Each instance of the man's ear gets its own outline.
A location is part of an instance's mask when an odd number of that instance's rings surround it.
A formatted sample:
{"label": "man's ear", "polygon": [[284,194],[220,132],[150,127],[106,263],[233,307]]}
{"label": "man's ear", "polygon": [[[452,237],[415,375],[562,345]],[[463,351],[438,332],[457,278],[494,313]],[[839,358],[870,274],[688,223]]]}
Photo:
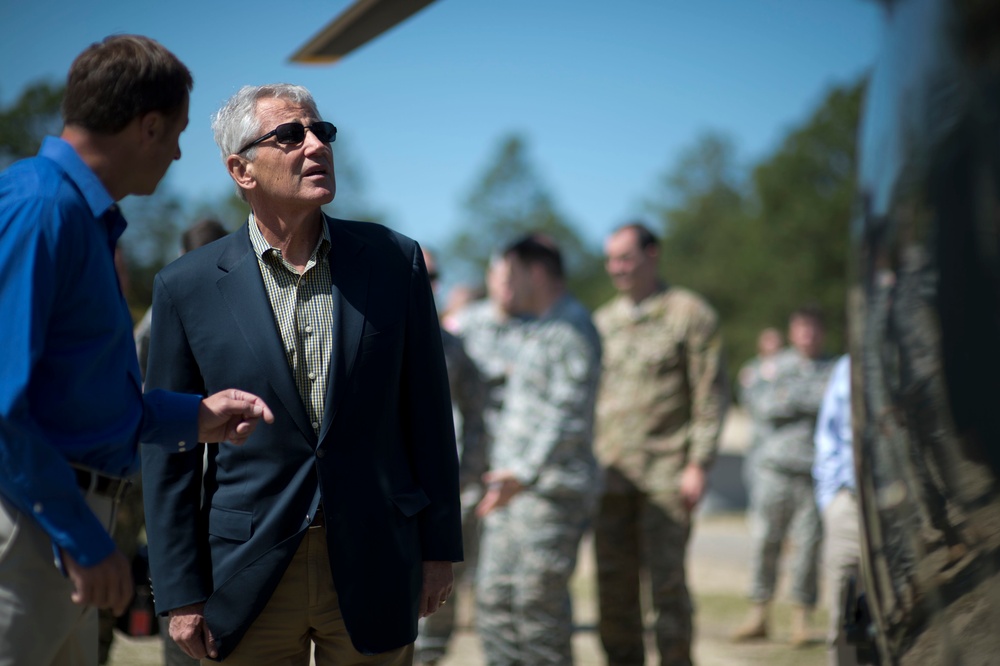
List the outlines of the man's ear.
{"label": "man's ear", "polygon": [[252,172],[253,168],[251,162],[232,153],[226,160],[225,164],[230,175],[239,187],[246,189],[251,189],[255,186],[256,182]]}
{"label": "man's ear", "polygon": [[167,126],[166,118],[159,111],[152,111],[143,115],[139,118],[140,140],[143,142],[154,142],[160,139],[166,130]]}

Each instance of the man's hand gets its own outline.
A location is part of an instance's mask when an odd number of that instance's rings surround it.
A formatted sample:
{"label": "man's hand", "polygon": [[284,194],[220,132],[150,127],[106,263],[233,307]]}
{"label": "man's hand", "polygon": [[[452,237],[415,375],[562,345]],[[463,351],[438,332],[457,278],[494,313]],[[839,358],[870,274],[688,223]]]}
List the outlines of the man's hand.
{"label": "man's hand", "polygon": [[228,389],[212,395],[202,400],[199,412],[198,427],[198,436],[200,442],[219,442],[226,441],[239,445],[244,443],[257,426],[261,418],[268,423],[273,423],[274,419],[272,412],[262,399],[252,394],[235,389]]}
{"label": "man's hand", "polygon": [[504,507],[518,494],[525,488],[520,481],[508,470],[490,471],[483,475],[483,480],[487,485],[487,490],[482,499],[476,507],[476,515],[483,518],[494,510]]}
{"label": "man's hand", "polygon": [[169,635],[187,655],[194,659],[203,659],[207,656],[215,659],[218,655],[213,638],[203,615],[205,603],[198,603],[174,609],[169,612]]}
{"label": "man's hand", "polygon": [[70,599],[75,603],[84,606],[93,606],[99,609],[110,608],[115,616],[122,616],[131,601],[134,589],[131,566],[122,553],[116,549],[113,553],[93,566],[85,567],[76,562],[65,550],[60,552],[68,576],[75,587]]}
{"label": "man's hand", "polygon": [[423,584],[419,609],[419,617],[423,618],[431,615],[444,605],[451,594],[454,580],[451,562],[443,561],[424,561],[423,566]]}
{"label": "man's hand", "polygon": [[691,513],[702,498],[706,488],[707,483],[705,470],[699,465],[695,463],[689,463],[684,469],[681,476],[680,485],[680,495],[686,509]]}

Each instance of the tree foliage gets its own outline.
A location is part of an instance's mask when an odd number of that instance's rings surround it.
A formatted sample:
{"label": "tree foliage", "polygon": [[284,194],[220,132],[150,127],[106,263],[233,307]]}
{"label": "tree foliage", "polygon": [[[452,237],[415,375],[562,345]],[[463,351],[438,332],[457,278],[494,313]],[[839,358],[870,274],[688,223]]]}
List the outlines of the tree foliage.
{"label": "tree foliage", "polygon": [[60,105],[66,86],[42,82],[38,82],[27,87],[13,104],[0,110],[0,169],[4,169],[18,159],[35,156],[45,136],[58,134],[62,126]]}
{"label": "tree foliage", "polygon": [[863,81],[849,86],[831,90],[817,110],[802,127],[792,131],[772,157],[757,166],[753,173],[759,241],[774,261],[774,267],[759,276],[762,287],[771,294],[764,312],[771,318],[786,316],[789,310],[807,301],[814,301],[821,305],[828,318],[829,347],[838,351],[843,348],[846,313],[847,261],[849,247],[848,230],[856,189],[856,140],[860,119]]}
{"label": "tree foliage", "polygon": [[600,301],[592,295],[596,284],[602,285],[607,281],[601,273],[601,258],[589,247],[573,225],[560,213],[548,189],[539,176],[530,158],[526,140],[516,134],[501,138],[496,152],[466,200],[463,230],[453,238],[447,248],[450,264],[456,266],[456,272],[472,281],[481,280],[491,255],[508,242],[527,232],[542,232],[554,238],[563,253],[571,289],[590,306]]}
{"label": "tree foliage", "polygon": [[827,317],[828,349],[833,353],[843,349],[845,338],[848,230],[855,189],[855,148],[863,86],[863,81],[831,90],[813,114],[800,126],[792,129],[774,153],[766,157],[747,172],[736,163],[734,145],[725,137],[714,133],[700,137],[664,177],[648,207],[664,232],[663,257],[668,279],[702,293],[718,310],[723,323],[729,369],[734,377],[737,366],[754,354],[757,332],[768,326],[784,327],[791,310],[806,303],[819,303]]}

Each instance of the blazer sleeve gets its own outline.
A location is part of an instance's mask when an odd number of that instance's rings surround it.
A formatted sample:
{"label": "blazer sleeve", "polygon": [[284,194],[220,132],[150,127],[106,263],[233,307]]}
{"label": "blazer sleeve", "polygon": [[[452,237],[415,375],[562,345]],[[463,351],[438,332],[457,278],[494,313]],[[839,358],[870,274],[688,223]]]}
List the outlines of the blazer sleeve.
{"label": "blazer sleeve", "polygon": [[461,514],[459,491],[459,469],[448,379],[439,324],[429,279],[419,246],[414,244],[408,305],[406,345],[402,377],[404,390],[404,432],[410,433],[413,463],[418,480],[431,503],[419,514],[422,557],[424,561],[462,561]]}
{"label": "blazer sleeve", "polygon": [[[142,451],[142,474],[151,574],[156,610],[160,614],[181,606],[206,601],[212,589],[205,513],[201,507],[203,463],[205,444],[199,444],[182,453],[170,453],[160,447],[143,446]],[[188,342],[178,309],[162,276],[158,275],[154,281],[151,339],[145,386],[146,392],[160,388],[204,395],[204,383]]]}

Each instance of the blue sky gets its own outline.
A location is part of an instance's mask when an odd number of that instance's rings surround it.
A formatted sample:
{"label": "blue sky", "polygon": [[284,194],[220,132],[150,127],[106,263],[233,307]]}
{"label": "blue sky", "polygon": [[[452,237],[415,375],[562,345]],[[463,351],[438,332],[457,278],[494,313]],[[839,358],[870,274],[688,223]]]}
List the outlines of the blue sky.
{"label": "blue sky", "polygon": [[803,120],[831,86],[852,81],[873,64],[882,25],[879,4],[868,0],[440,0],[333,66],[291,64],[288,57],[347,5],[349,0],[306,0],[226,2],[179,0],[167,3],[109,0],[10,1],[0,5],[0,103],[11,103],[26,84],[45,78],[61,83],[73,58],[87,45],[115,32],[151,35],[177,54],[195,76],[189,127],[181,139],[183,159],[172,166],[165,182],[174,192],[198,200],[224,195],[231,186],[211,137],[209,116],[241,85],[285,81],[305,85],[316,97],[322,114],[340,128],[336,144],[364,174],[366,200],[386,214],[386,223],[428,244],[442,244],[462,226],[462,203],[495,153],[499,139],[515,131],[528,138],[531,158],[562,212],[595,244],[616,224],[640,211],[662,175],[704,130],[717,130],[732,136],[744,161],[756,160],[774,148],[788,129]]}

